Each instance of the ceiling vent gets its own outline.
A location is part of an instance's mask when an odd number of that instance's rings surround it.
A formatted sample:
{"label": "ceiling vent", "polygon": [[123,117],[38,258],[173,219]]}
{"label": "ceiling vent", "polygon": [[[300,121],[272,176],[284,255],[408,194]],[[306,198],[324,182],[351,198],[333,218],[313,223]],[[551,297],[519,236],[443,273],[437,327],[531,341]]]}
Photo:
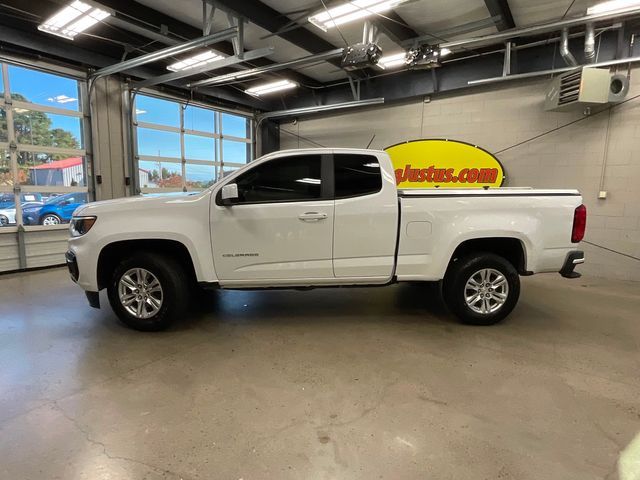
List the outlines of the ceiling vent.
{"label": "ceiling vent", "polygon": [[628,79],[622,75],[613,75],[606,69],[583,67],[563,74],[553,79],[547,90],[544,109],[548,111],[563,111],[620,102],[627,96],[629,89]]}

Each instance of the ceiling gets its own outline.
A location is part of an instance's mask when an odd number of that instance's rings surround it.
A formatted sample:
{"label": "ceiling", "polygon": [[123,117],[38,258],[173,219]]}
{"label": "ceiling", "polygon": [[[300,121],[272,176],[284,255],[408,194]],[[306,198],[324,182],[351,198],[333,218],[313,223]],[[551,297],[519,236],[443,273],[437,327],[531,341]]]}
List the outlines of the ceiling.
{"label": "ceiling", "polygon": [[[584,15],[587,7],[598,2],[592,0],[409,0],[374,18],[383,26],[379,41],[384,54],[401,52],[400,41],[430,35],[429,43],[439,43],[460,38],[489,34],[510,27],[520,27],[570,16]],[[250,67],[286,61],[350,45],[361,41],[364,19],[324,31],[309,23],[306,17],[323,10],[323,0],[216,0],[217,4],[240,13],[246,18],[244,39],[245,49],[250,50],[269,46],[274,47],[274,52],[267,58],[251,62]],[[202,34],[203,22],[202,0],[94,0],[114,10],[117,16],[136,22],[145,28],[159,30],[161,25],[167,25],[170,35],[179,40],[194,38]],[[77,37],[73,44],[92,51],[118,58],[135,56],[139,54],[156,50],[165,46],[135,34],[106,24],[94,27],[88,34]],[[0,4],[0,25],[14,26],[19,24],[30,34],[40,34],[34,27],[59,9],[68,0],[41,0],[37,2],[25,2],[21,0],[3,0]],[[268,76],[290,77],[302,85],[311,88],[347,80],[347,73],[339,67],[339,60],[319,62],[315,65],[286,70]],[[213,18],[213,31],[225,29],[229,26],[225,13],[218,8]],[[263,81],[265,77],[257,77],[251,81],[226,87],[241,95],[244,88]],[[230,42],[212,46],[228,55],[234,54]],[[365,78],[379,73],[379,69],[371,69],[357,74]],[[328,7],[346,0],[324,0]],[[497,17],[495,12],[496,6],[505,4],[508,16],[502,6]],[[161,72],[165,65],[156,65]],[[468,26],[475,23],[475,29]]]}
{"label": "ceiling", "polygon": [[[448,33],[456,27],[489,19],[491,15],[484,0],[410,0],[395,7],[396,23],[403,23],[418,35],[432,35],[441,42],[465,37],[489,34],[499,30],[494,26],[479,29],[472,32]],[[324,31],[308,23],[307,16],[324,9],[320,0],[262,0],[262,3],[274,10],[280,17],[298,24],[298,30],[307,31],[336,47],[349,45],[362,41],[362,20]],[[588,6],[596,2],[591,0],[507,0],[517,27],[561,18],[565,13],[569,16],[583,14]],[[277,63],[314,53],[276,35],[250,21],[245,27],[245,45],[248,50],[272,45],[276,50],[269,58]],[[202,27],[202,5],[200,0],[137,0],[138,2],[196,27]],[[323,83],[347,78],[346,73],[334,64],[323,61],[320,65],[298,68],[301,73]],[[385,53],[401,52],[401,47],[385,35],[380,35],[379,44]],[[217,12],[214,21],[215,28],[222,29],[228,26],[226,18],[222,12]],[[223,0],[230,8],[234,8],[234,1]],[[324,2],[330,7],[332,3]]]}

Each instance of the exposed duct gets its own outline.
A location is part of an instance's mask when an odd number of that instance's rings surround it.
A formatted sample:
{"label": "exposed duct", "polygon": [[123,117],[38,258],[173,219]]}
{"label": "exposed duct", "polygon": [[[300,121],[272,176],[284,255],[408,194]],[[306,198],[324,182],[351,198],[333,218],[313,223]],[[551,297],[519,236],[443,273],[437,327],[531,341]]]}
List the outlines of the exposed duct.
{"label": "exposed duct", "polygon": [[317,113],[361,107],[375,105],[384,103],[384,98],[373,98],[371,99],[333,104],[305,107],[293,109],[268,112],[258,116],[258,124],[267,119],[307,115]]}
{"label": "exposed duct", "polygon": [[596,55],[595,46],[595,31],[593,23],[586,23],[585,39],[584,50],[585,59],[587,63],[594,63]]}
{"label": "exposed duct", "polygon": [[[562,28],[560,46],[559,51],[566,64],[571,67],[576,67],[578,64],[575,58],[571,52],[569,48],[569,39],[568,28]],[[586,40],[585,42],[585,51],[586,49]]]}

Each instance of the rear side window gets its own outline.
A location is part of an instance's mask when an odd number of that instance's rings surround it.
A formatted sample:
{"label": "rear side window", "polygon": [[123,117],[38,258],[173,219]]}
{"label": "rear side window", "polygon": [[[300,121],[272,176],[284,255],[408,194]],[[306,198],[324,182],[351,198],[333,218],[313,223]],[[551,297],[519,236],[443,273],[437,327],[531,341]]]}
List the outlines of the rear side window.
{"label": "rear side window", "polygon": [[335,197],[336,198],[343,198],[366,195],[381,191],[382,183],[380,167],[377,157],[370,155],[348,154],[334,154]]}
{"label": "rear side window", "polygon": [[239,203],[268,203],[312,200],[321,198],[321,155],[299,155],[272,160],[253,168],[238,178],[236,182],[239,195]]}

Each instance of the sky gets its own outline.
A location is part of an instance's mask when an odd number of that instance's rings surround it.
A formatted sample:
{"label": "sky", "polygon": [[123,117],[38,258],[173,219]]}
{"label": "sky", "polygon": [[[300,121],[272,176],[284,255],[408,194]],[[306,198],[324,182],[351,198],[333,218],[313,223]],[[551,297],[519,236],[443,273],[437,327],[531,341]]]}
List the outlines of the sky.
{"label": "sky", "polygon": [[[32,103],[70,110],[79,111],[79,100],[78,82],[73,79],[8,64],[10,88],[12,93],[20,93]],[[216,127],[214,111],[189,105],[184,110],[184,123],[185,129],[247,138],[247,118],[226,113],[221,114],[221,126]],[[179,128],[179,103],[142,95],[137,95],[135,105],[138,122],[142,122]],[[162,156],[180,159],[180,137],[178,133],[138,127],[138,149],[140,155]],[[185,158],[215,162],[219,140],[207,137],[185,133]],[[243,164],[247,162],[247,144],[224,139],[222,145],[224,161]],[[82,143],[81,118],[46,113],[52,122],[51,128],[60,128],[71,132]],[[206,165],[187,165],[187,180],[208,181],[213,178],[214,167]],[[180,170],[180,165],[170,163],[164,166],[173,170]],[[139,167],[148,169],[147,162],[141,162]],[[0,80],[0,91],[4,90]]]}

